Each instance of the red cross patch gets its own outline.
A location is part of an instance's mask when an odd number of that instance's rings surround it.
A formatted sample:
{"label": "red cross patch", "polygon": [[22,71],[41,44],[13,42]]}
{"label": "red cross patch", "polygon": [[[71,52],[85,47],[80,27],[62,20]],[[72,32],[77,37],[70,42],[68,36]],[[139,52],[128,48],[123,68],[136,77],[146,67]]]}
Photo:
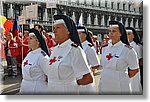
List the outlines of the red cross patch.
{"label": "red cross patch", "polygon": [[56,60],[56,57],[55,57],[51,59],[50,59],[49,63],[50,62],[49,66],[50,65],[58,60]]}
{"label": "red cross patch", "polygon": [[111,55],[111,54],[110,52],[107,56],[106,54],[106,58],[109,60],[114,57]]}
{"label": "red cross patch", "polygon": [[27,59],[24,63],[24,67],[28,64],[28,60]]}

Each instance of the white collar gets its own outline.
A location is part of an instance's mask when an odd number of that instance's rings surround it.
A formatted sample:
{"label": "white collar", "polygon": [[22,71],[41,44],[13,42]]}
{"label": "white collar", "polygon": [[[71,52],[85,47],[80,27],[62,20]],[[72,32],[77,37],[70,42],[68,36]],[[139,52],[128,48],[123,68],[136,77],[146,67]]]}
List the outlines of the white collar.
{"label": "white collar", "polygon": [[41,48],[38,48],[32,51],[30,52],[33,53],[33,54],[38,52],[41,51]]}
{"label": "white collar", "polygon": [[113,45],[112,42],[108,44],[110,45],[108,46],[114,47],[119,46],[124,44],[120,41],[118,42],[117,43]]}
{"label": "white collar", "polygon": [[83,45],[89,44],[88,43],[87,39],[86,41],[82,42],[82,46]]}
{"label": "white collar", "polygon": [[57,46],[59,47],[64,47],[70,44],[70,46],[73,42],[69,39],[67,40],[60,45]]}

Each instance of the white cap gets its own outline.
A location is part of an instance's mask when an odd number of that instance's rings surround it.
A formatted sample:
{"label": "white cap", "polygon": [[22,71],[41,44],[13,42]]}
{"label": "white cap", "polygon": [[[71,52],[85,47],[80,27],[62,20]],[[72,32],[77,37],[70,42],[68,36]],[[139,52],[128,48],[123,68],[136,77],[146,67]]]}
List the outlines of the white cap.
{"label": "white cap", "polygon": [[130,32],[133,33],[133,31],[131,30],[126,30],[126,32]]}
{"label": "white cap", "polygon": [[109,25],[109,27],[118,27],[120,26],[116,24],[114,25]]}
{"label": "white cap", "polygon": [[77,29],[78,32],[85,32],[85,29]]}
{"label": "white cap", "polygon": [[64,20],[62,19],[58,19],[60,20],[55,20],[54,22],[54,26],[56,24],[65,24]]}
{"label": "white cap", "polygon": [[33,33],[29,33],[29,36],[37,36]]}
{"label": "white cap", "polygon": [[64,24],[67,29],[67,27],[65,21],[62,19],[58,19],[60,20],[55,20],[54,23],[54,25],[59,24]]}

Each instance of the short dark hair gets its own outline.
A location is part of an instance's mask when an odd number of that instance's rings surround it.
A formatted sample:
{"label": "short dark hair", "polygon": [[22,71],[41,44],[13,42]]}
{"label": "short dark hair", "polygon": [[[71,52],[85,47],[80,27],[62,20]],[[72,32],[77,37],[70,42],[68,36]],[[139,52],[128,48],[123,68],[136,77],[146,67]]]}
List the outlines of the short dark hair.
{"label": "short dark hair", "polygon": [[34,27],[35,29],[35,26],[38,26],[39,30],[40,28],[42,32],[44,29],[44,27],[43,26],[39,24],[35,24]]}

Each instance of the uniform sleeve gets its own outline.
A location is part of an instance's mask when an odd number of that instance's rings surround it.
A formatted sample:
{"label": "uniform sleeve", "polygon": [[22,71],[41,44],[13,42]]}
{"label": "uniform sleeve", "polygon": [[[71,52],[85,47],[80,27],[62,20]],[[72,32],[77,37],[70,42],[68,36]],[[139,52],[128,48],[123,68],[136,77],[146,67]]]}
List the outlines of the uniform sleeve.
{"label": "uniform sleeve", "polygon": [[142,45],[138,45],[138,55],[139,59],[143,58],[143,51],[142,53],[143,49],[143,46]]}
{"label": "uniform sleeve", "polygon": [[71,53],[73,54],[72,59],[72,67],[74,71],[76,78],[79,79],[84,75],[90,72],[91,72],[90,69],[90,68],[87,62],[85,53],[84,52],[81,48],[75,48],[71,50],[75,50]]}
{"label": "uniform sleeve", "polygon": [[135,69],[139,68],[138,62],[138,58],[136,53],[134,49],[130,49],[127,56],[126,55],[126,60],[130,69],[133,70],[131,69]]}
{"label": "uniform sleeve", "polygon": [[91,67],[95,66],[100,65],[100,61],[97,54],[96,53],[93,48],[89,48],[87,51],[87,59],[89,63],[91,66]]}
{"label": "uniform sleeve", "polygon": [[48,70],[49,66],[49,59],[48,55],[45,56],[41,55],[40,59],[38,61],[39,64],[45,74],[47,75]]}

